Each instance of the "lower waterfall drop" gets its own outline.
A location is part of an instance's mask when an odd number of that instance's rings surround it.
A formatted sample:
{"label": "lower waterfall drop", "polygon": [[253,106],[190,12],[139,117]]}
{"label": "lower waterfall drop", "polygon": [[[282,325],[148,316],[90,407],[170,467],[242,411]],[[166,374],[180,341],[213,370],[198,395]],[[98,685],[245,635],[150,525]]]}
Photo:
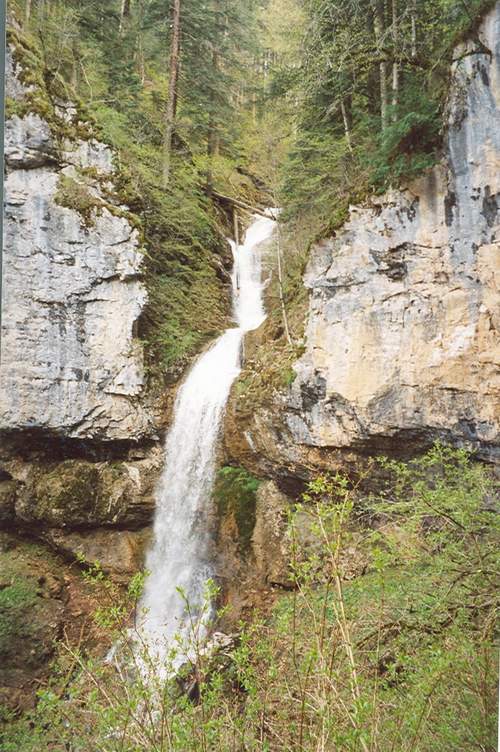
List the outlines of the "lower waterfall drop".
{"label": "lower waterfall drop", "polygon": [[[216,448],[222,419],[232,384],[241,371],[240,354],[244,334],[258,327],[265,319],[261,265],[262,244],[271,238],[276,222],[269,217],[259,217],[254,219],[246,234],[243,246],[232,243],[234,262],[232,279],[234,316],[237,326],[230,328],[197,360],[180,389],[175,403],[173,423],[166,440],[164,468],[157,491],[153,544],[147,556],[146,567],[149,572],[140,606],[139,633],[148,653],[148,663],[163,676],[190,657],[193,648],[189,645],[194,626],[199,641],[207,633],[201,611],[207,599],[206,591],[207,581],[213,577],[210,527],[213,514],[211,499],[216,467]],[[170,651],[178,646],[178,651],[169,669],[166,665]]]}

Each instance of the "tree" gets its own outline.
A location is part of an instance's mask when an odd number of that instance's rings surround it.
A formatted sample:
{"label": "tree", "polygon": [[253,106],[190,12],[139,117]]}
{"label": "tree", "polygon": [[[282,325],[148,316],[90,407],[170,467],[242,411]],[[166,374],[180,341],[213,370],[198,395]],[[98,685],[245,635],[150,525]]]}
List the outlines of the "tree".
{"label": "tree", "polygon": [[383,0],[371,0],[373,15],[374,30],[377,53],[380,58],[379,66],[380,86],[380,110],[381,114],[382,130],[386,130],[387,122],[388,93],[387,88],[387,63],[385,58],[384,45],[384,34],[385,30],[384,15],[384,7]]}
{"label": "tree", "polygon": [[392,27],[393,49],[392,78],[392,104],[393,110],[392,117],[392,121],[396,123],[397,117],[397,108],[399,100],[399,51],[398,47],[399,39],[399,33],[398,26],[399,22],[398,15],[398,4],[397,0],[392,0]]}
{"label": "tree", "polygon": [[172,33],[170,53],[168,93],[165,120],[164,150],[163,181],[164,186],[168,185],[170,178],[172,143],[177,107],[179,70],[181,43],[181,0],[174,0],[172,23]]}
{"label": "tree", "polygon": [[124,31],[125,25],[130,17],[131,7],[131,0],[122,0],[121,5],[119,31],[121,35]]}

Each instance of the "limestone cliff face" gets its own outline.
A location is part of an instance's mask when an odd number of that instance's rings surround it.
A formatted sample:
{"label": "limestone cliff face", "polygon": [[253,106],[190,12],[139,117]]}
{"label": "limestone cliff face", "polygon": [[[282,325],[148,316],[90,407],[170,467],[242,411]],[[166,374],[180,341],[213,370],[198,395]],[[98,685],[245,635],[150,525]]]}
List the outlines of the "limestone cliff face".
{"label": "limestone cliff face", "polygon": [[446,124],[445,155],[441,165],[404,190],[392,191],[362,207],[352,207],[348,223],[336,235],[313,248],[304,281],[311,294],[304,356],[295,364],[296,378],[288,394],[277,397],[275,412],[259,410],[246,430],[247,440],[235,439],[235,424],[230,422],[230,449],[246,462],[253,452],[261,457],[260,466],[267,470],[265,456],[295,472],[297,468],[331,466],[363,454],[390,451],[411,454],[440,439],[477,450],[481,458],[493,461],[498,455],[499,361],[500,203],[500,2],[479,27],[480,47],[474,40],[456,50]]}
{"label": "limestone cliff face", "polygon": [[[154,431],[152,418],[141,399],[144,389],[142,346],[133,333],[147,298],[141,275],[142,252],[137,231],[113,194],[113,155],[108,147],[93,139],[68,140],[37,114],[29,112],[22,117],[15,115],[6,122],[5,242],[2,335],[2,363],[0,373],[0,431],[34,430],[49,431],[64,437],[109,441],[142,439]],[[7,63],[7,95],[21,107],[30,90],[22,82],[21,70],[9,55]],[[54,108],[62,130],[77,119],[76,109],[63,101]]]}
{"label": "limestone cliff face", "polygon": [[[136,335],[136,325],[148,298],[142,275],[143,252],[134,219],[117,194],[114,156],[109,147],[94,138],[87,123],[80,121],[77,108],[65,100],[56,100],[39,86],[25,82],[22,48],[7,56],[7,94],[13,114],[6,122],[5,244],[0,379],[0,526],[35,535],[69,557],[78,553],[120,576],[140,568],[154,506],[154,489],[162,460],[151,396],[145,387],[142,344]],[[37,96],[51,103],[46,118],[36,112]]]}

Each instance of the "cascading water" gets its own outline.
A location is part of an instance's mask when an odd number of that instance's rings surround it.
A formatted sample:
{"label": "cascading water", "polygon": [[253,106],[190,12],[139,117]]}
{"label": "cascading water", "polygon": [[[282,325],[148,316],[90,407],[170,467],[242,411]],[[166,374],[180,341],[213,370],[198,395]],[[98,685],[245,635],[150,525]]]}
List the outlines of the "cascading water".
{"label": "cascading water", "polygon": [[206,583],[213,576],[210,527],[213,514],[211,498],[216,465],[216,449],[222,417],[232,384],[240,372],[240,351],[245,332],[257,328],[265,318],[262,296],[261,261],[262,244],[272,236],[275,223],[272,218],[258,217],[249,228],[243,245],[232,244],[234,260],[232,281],[234,313],[237,327],[229,329],[198,359],[180,390],[175,404],[173,424],[166,441],[165,466],[157,492],[157,508],[154,529],[154,543],[147,557],[146,565],[149,572],[141,604],[141,621],[139,631],[149,654],[149,660],[161,674],[167,672],[166,664],[167,656],[176,643],[181,645],[180,654],[173,664],[173,669],[190,655],[190,641],[194,624],[198,640],[205,633],[202,610],[206,600]]}

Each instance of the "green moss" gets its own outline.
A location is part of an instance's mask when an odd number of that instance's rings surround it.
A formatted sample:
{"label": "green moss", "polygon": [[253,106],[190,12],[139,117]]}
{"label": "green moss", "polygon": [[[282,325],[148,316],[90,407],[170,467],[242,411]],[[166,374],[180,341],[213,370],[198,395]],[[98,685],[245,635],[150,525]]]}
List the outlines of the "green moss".
{"label": "green moss", "polygon": [[93,196],[88,187],[84,184],[67,175],[61,174],[58,180],[57,191],[54,198],[57,204],[75,211],[81,216],[86,227],[94,226],[96,213],[101,212],[103,207],[102,201]]}
{"label": "green moss", "polygon": [[41,476],[36,486],[36,507],[34,511],[35,517],[53,524],[58,524],[63,526],[69,522],[76,524],[86,522],[90,516],[94,514],[98,505],[100,480],[98,468],[94,464],[69,460],[60,464],[52,471]]}
{"label": "green moss", "polygon": [[216,480],[214,494],[217,504],[219,519],[232,517],[237,527],[238,533],[238,548],[241,554],[246,554],[249,550],[256,519],[256,495],[260,481],[243,468],[239,467],[226,466],[219,470]]}
{"label": "green moss", "polygon": [[[16,71],[20,81],[27,90],[20,101],[8,100],[6,106],[7,117],[14,115],[22,117],[31,112],[37,114],[48,122],[57,144],[61,145],[65,139],[73,140],[93,138],[96,134],[95,122],[82,103],[57,72],[49,69],[46,64],[38,41],[28,33],[9,27],[7,31],[7,42],[12,52],[14,62],[17,64]],[[70,101],[77,112],[71,122],[60,117],[55,109],[57,99],[64,101]]]}

